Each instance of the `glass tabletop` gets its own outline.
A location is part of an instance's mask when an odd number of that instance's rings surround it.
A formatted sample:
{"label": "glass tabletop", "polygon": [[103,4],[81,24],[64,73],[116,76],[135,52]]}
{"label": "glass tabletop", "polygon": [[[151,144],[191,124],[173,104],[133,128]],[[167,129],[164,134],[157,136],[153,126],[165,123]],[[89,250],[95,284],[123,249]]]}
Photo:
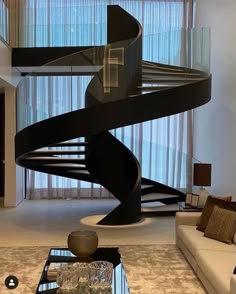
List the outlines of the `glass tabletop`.
{"label": "glass tabletop", "polygon": [[[112,263],[114,268],[113,270],[112,285],[112,294],[130,294],[127,281],[125,271],[121,259],[119,252],[119,248],[109,247],[110,248],[105,248],[100,247],[93,255],[88,258],[87,262],[89,262],[101,260],[108,261]],[[47,273],[50,263],[60,263],[64,262],[68,263],[78,262],[82,261],[74,255],[68,248],[51,248],[40,279],[36,292],[36,294],[52,294],[56,293],[59,288],[58,284],[56,282],[56,278],[48,280]]]}

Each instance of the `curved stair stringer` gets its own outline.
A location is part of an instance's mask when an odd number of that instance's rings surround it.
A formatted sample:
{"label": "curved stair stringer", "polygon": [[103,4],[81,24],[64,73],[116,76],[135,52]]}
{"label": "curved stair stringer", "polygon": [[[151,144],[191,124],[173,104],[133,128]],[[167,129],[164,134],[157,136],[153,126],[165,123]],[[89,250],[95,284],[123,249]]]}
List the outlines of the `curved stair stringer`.
{"label": "curved stair stringer", "polygon": [[133,223],[139,221],[141,216],[141,201],[140,197],[141,193],[141,172],[139,163],[131,151],[112,135],[108,131],[94,136],[90,139],[90,143],[87,149],[86,161],[86,165],[91,175],[98,180],[98,182],[114,195],[121,203],[117,207],[98,223],[104,225],[119,225]]}

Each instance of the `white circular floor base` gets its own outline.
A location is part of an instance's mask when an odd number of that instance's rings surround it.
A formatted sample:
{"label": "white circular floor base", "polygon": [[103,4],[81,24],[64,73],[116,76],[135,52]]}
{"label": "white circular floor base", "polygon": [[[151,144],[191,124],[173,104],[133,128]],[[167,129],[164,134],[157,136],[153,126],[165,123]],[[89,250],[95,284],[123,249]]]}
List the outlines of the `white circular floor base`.
{"label": "white circular floor base", "polygon": [[152,220],[151,218],[145,218],[140,220],[139,222],[131,224],[125,225],[101,225],[97,224],[99,221],[105,217],[105,215],[95,215],[86,217],[80,219],[80,223],[88,226],[99,227],[106,228],[104,227],[113,228],[115,227],[120,228],[133,227],[144,226],[149,224],[153,221]]}

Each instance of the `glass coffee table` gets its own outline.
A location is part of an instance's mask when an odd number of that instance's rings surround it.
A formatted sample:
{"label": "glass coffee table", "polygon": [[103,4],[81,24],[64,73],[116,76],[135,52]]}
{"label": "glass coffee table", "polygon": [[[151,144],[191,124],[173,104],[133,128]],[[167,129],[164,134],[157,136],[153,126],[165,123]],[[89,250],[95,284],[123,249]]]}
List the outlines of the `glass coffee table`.
{"label": "glass coffee table", "polygon": [[[105,248],[99,247],[95,253],[89,258],[88,262],[101,260],[108,261],[112,263],[114,268],[113,270],[112,287],[112,294],[130,294],[127,281],[125,271],[121,259],[119,252],[119,248],[109,247]],[[48,281],[47,273],[50,263],[70,263],[82,261],[73,254],[71,252],[68,248],[51,248],[46,262],[44,266],[38,286],[35,294],[56,294],[59,288],[56,282],[56,278],[53,280],[51,277]]]}

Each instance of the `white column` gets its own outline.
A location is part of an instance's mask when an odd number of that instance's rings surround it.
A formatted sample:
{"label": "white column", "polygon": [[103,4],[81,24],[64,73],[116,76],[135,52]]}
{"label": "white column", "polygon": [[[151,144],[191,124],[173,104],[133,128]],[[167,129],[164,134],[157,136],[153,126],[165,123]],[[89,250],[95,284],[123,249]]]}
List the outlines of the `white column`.
{"label": "white column", "polygon": [[24,168],[18,167],[15,163],[15,145],[16,123],[16,89],[12,87],[5,88],[5,184],[4,207],[16,207],[24,198]]}

